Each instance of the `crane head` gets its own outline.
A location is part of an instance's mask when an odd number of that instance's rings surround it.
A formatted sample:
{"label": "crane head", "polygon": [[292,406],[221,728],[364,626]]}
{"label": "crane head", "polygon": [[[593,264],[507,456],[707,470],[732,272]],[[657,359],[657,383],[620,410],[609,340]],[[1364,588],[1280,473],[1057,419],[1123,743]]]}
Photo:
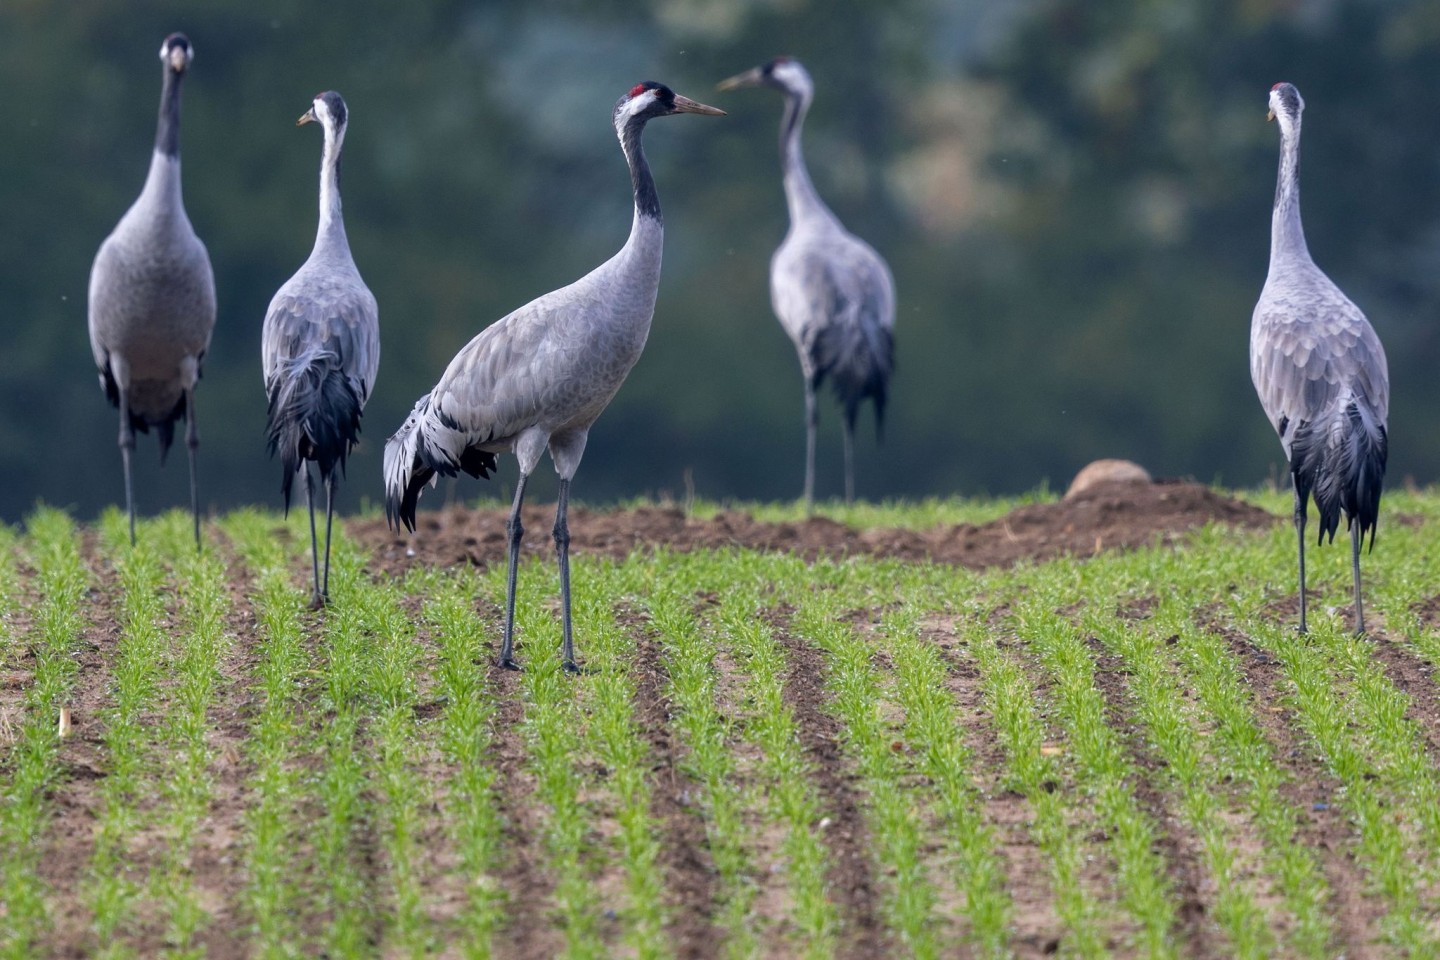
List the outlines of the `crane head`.
{"label": "crane head", "polygon": [[1267,120],[1273,120],[1280,116],[1283,128],[1297,123],[1304,108],[1304,102],[1297,89],[1293,84],[1286,82],[1275,83],[1269,93],[1269,109],[1267,113]]}
{"label": "crane head", "polygon": [[645,81],[636,85],[617,102],[614,115],[617,131],[637,119],[642,122],[656,117],[684,113],[718,116],[725,115],[725,111],[695,101],[677,94],[663,84],[652,81]]}
{"label": "crane head", "polygon": [[722,81],[716,86],[720,91],[747,87],[770,86],[790,94],[805,97],[813,96],[813,83],[810,76],[799,60],[788,56],[779,56],[761,65]]}
{"label": "crane head", "polygon": [[345,102],[337,91],[326,91],[315,95],[311,108],[296,121],[297,126],[319,121],[323,127],[335,130],[342,130],[348,122],[348,111]]}
{"label": "crane head", "polygon": [[166,37],[162,44],[159,56],[163,63],[176,74],[183,74],[193,59],[193,50],[187,37],[183,34],[176,32]]}

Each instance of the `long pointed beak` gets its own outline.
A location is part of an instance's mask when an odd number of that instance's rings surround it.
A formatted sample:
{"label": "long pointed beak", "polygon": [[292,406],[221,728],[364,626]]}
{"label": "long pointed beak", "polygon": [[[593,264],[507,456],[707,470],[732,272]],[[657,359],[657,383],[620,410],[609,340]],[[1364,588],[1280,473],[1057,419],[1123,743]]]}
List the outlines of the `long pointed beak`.
{"label": "long pointed beak", "polygon": [[674,110],[678,113],[690,113],[713,116],[725,116],[726,112],[718,108],[697,102],[677,94],[674,100]]}
{"label": "long pointed beak", "polygon": [[186,51],[180,47],[173,47],[170,52],[170,65],[173,71],[177,73],[183,73],[187,65]]}
{"label": "long pointed beak", "polygon": [[1269,109],[1266,116],[1267,122],[1274,120],[1276,115],[1273,109]]}
{"label": "long pointed beak", "polygon": [[717,84],[717,90],[724,91],[745,87],[761,86],[763,82],[763,74],[760,67],[756,67],[726,79]]}
{"label": "long pointed beak", "polygon": [[319,122],[313,107],[309,110],[296,121],[296,126],[300,126],[313,122]]}

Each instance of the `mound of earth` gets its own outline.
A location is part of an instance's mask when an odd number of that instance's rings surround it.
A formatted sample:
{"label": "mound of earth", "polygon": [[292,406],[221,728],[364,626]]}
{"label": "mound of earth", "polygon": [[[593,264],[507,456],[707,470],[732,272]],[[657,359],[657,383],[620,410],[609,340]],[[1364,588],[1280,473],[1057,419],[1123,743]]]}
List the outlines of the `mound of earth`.
{"label": "mound of earth", "polygon": [[[988,524],[941,526],[926,530],[891,528],[856,529],[820,516],[797,522],[764,523],[741,511],[725,511],[710,519],[688,518],[679,507],[654,506],[611,512],[572,506],[569,517],[572,553],[622,558],[637,549],[662,546],[677,550],[732,547],[793,553],[809,558],[858,554],[918,561],[927,559],[974,568],[1010,565],[1022,560],[1043,560],[1064,554],[1086,556],[1108,549],[1128,549],[1172,540],[1179,534],[1212,521],[1242,528],[1261,528],[1280,521],[1269,513],[1196,484],[1175,482],[1145,484],[1117,482],[1096,485],[1067,501],[1023,506]],[[459,506],[420,514],[415,535],[391,532],[381,519],[350,522],[349,534],[371,550],[377,563],[397,574],[416,564],[443,566],[465,563],[483,566],[505,562],[507,509],[472,510]],[[552,555],[553,504],[525,506],[523,553]]]}

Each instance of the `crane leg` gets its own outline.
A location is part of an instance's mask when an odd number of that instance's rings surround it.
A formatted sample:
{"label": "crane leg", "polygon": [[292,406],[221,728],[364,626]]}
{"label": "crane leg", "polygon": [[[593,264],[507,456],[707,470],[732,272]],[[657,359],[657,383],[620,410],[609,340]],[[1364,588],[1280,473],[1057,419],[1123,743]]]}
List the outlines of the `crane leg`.
{"label": "crane leg", "polygon": [[1364,635],[1365,631],[1362,597],[1360,569],[1361,540],[1364,534],[1359,533],[1359,522],[1351,517],[1350,529],[1352,548],[1352,574],[1353,578],[1356,626],[1356,635]]}
{"label": "crane leg", "polygon": [[325,601],[328,602],[328,579],[330,563],[332,529],[333,525],[333,510],[335,483],[335,474],[333,469],[326,481],[326,546],[324,558],[324,571],[321,589],[321,594]]}
{"label": "crane leg", "polygon": [[517,571],[520,544],[523,536],[523,526],[521,520],[521,510],[528,474],[521,472],[507,525],[507,531],[509,540],[507,582],[506,611],[499,666],[505,669],[516,670],[522,669],[513,656],[514,623]]}
{"label": "crane leg", "polygon": [[133,548],[136,544],[135,517],[131,460],[135,445],[134,429],[131,423],[126,392],[122,389],[119,393],[119,410],[120,422],[118,444],[121,452],[124,475],[126,505],[129,523],[130,542]]}
{"label": "crane leg", "polygon": [[803,497],[807,516],[813,512],[814,500],[813,496],[815,472],[815,454],[818,423],[818,408],[815,387],[807,375],[805,391],[806,425],[806,459]]}
{"label": "crane leg", "polygon": [[198,552],[201,544],[200,529],[200,511],[198,491],[197,460],[197,452],[199,444],[198,429],[196,423],[193,387],[185,391],[187,425],[186,432],[186,441],[188,456],[191,501],[196,547]]}
{"label": "crane leg", "polygon": [[553,534],[557,553],[562,605],[562,667],[568,673],[578,673],[582,670],[575,662],[573,642],[569,558],[569,537],[567,519],[570,481],[562,478],[559,483],[556,519]]}
{"label": "crane leg", "polygon": [[1302,494],[1297,482],[1295,489],[1294,525],[1296,529],[1298,542],[1299,616],[1300,614],[1299,632],[1303,634],[1307,632],[1306,601],[1305,552],[1305,530],[1307,519],[1306,499],[1308,498],[1308,491]]}
{"label": "crane leg", "polygon": [[314,506],[313,483],[308,463],[302,460],[300,466],[306,495],[312,546],[312,575],[313,583],[311,600],[309,605],[310,609],[319,609],[324,606],[324,599],[320,587],[318,553]]}
{"label": "crane leg", "polygon": [[843,439],[844,468],[845,478],[845,496],[847,506],[853,504],[854,498],[854,476],[853,461],[854,427],[853,420],[847,418],[844,424]]}

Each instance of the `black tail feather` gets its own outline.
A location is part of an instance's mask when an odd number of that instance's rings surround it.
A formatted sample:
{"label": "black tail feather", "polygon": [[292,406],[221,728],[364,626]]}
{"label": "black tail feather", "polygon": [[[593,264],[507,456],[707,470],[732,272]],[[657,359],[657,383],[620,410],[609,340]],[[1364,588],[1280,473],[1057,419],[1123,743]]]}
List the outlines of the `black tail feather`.
{"label": "black tail feather", "polygon": [[322,481],[326,481],[338,466],[343,477],[348,454],[359,438],[363,403],[344,375],[321,359],[283,373],[270,393],[267,444],[271,456],[279,454],[283,469],[282,492],[287,513],[290,505],[292,486],[296,474],[305,460],[314,460],[319,467]]}
{"label": "black tail feather", "polygon": [[837,400],[842,406],[848,424],[853,431],[858,418],[858,409],[867,398],[875,402],[877,438],[883,438],[883,414],[887,398],[888,382],[894,368],[894,344],[892,331],[877,326],[867,331],[856,327],[835,327],[825,329],[814,341],[810,353],[814,374],[813,383],[817,388],[828,376]]}
{"label": "black tail feather", "polygon": [[454,430],[456,425],[431,411],[430,397],[422,397],[399,430],[387,441],[384,452],[385,510],[388,524],[393,529],[401,525],[413,533],[416,528],[416,512],[421,491],[438,475],[452,477],[462,471],[478,479],[485,479],[498,468],[495,453],[472,447],[464,447],[456,457],[449,451],[433,447],[427,438],[426,421],[430,416],[438,416],[438,423],[448,430]]}
{"label": "black tail feather", "polygon": [[1313,492],[1318,515],[1318,542],[1333,541],[1343,511],[1348,529],[1358,523],[1357,534],[1362,543],[1368,531],[1373,549],[1388,451],[1388,437],[1385,426],[1353,400],[1333,416],[1302,423],[1296,428],[1291,448],[1291,469],[1302,497]]}

